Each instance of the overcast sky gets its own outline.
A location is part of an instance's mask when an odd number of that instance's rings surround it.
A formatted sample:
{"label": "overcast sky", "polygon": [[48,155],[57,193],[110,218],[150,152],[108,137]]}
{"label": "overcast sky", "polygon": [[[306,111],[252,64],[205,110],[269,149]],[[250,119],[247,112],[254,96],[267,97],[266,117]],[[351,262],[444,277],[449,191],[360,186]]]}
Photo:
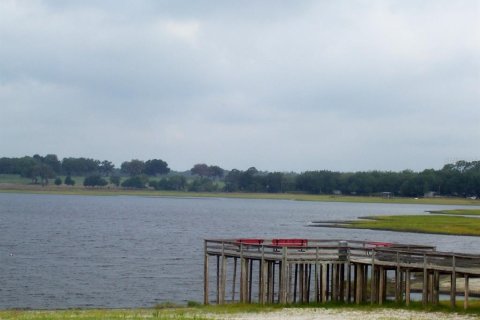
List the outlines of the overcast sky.
{"label": "overcast sky", "polygon": [[255,167],[260,170],[277,171],[335,170],[344,171],[441,168],[444,164],[458,160],[480,160],[480,1],[405,1],[198,1],[117,1],[72,1],[0,0],[0,157],[55,153],[61,158],[70,156],[112,160],[118,166],[125,160],[161,158],[174,170],[188,170],[196,163],[218,165],[226,169]]}

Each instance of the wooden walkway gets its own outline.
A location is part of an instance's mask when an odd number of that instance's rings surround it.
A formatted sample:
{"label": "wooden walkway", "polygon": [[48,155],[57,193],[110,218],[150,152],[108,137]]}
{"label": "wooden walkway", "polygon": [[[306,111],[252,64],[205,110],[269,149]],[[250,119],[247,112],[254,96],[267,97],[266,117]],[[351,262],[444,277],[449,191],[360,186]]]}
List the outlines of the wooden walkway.
{"label": "wooden walkway", "polygon": [[[470,291],[469,282],[471,278],[480,278],[480,255],[442,252],[436,251],[434,247],[414,245],[359,241],[296,239],[229,239],[225,240],[204,240],[204,304],[213,302],[222,304],[228,301],[268,303],[300,303],[338,301],[349,303],[364,303],[381,304],[388,300],[392,300],[410,305],[413,284],[421,289],[422,304],[439,304],[441,278],[450,277],[450,306],[455,307],[457,297],[461,296],[464,301],[464,309],[468,308]],[[463,280],[462,292],[457,291],[457,281]]]}

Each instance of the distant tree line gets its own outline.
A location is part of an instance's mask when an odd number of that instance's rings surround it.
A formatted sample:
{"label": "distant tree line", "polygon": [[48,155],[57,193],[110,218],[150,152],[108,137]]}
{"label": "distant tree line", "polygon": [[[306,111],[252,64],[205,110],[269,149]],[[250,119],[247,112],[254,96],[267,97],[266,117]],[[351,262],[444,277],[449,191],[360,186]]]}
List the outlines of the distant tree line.
{"label": "distant tree line", "polygon": [[[480,161],[460,161],[445,165],[441,170],[429,169],[418,172],[406,170],[400,172],[382,171],[352,172],[342,172],[323,170],[298,173],[272,172],[259,171],[254,167],[243,170],[234,169],[229,171],[215,165],[208,165],[203,163],[195,164],[188,172],[171,172],[167,162],[160,159],[152,159],[145,161],[134,159],[122,163],[119,169],[113,163],[107,160],[102,161],[83,157],[77,158],[70,157],[59,160],[55,154],[37,155],[18,158],[0,158],[0,174],[15,174],[31,179],[31,183],[46,185],[52,178],[56,184],[74,185],[73,175],[84,177],[83,186],[90,187],[110,186],[129,188],[152,188],[159,190],[210,192],[218,191],[227,192],[256,192],[279,193],[293,192],[315,194],[332,194],[367,195],[384,194],[413,197],[420,197],[427,193],[452,196],[480,196]],[[65,176],[63,181],[58,176]]]}
{"label": "distant tree line", "polygon": [[289,174],[278,172],[260,172],[252,167],[245,171],[232,170],[225,177],[225,191],[234,192],[299,192],[313,194],[332,194],[365,195],[385,194],[412,197],[420,197],[426,194],[435,195],[464,196],[480,196],[480,161],[467,162],[462,160],[452,164],[447,164],[441,170],[428,169],[418,172],[407,170],[399,172],[390,172],[376,171],[345,173],[325,170],[319,171],[307,171],[300,174]]}

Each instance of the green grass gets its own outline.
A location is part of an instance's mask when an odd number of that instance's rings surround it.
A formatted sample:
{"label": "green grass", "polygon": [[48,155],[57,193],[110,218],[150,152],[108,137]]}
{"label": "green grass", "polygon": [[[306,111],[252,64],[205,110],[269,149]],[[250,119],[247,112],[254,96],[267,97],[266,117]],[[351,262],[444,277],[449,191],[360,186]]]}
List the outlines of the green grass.
{"label": "green grass", "polygon": [[[49,319],[53,320],[68,319],[90,320],[105,319],[150,319],[173,320],[200,320],[217,319],[222,318],[222,315],[233,315],[241,313],[261,313],[279,311],[284,308],[320,308],[333,309],[339,312],[353,310],[367,313],[373,313],[377,310],[382,309],[404,309],[414,311],[443,312],[448,313],[452,312],[448,301],[442,302],[437,306],[431,306],[423,307],[420,302],[414,302],[408,307],[389,301],[381,306],[368,303],[359,305],[353,304],[335,303],[331,302],[323,304],[285,305],[276,304],[272,305],[248,304],[237,304],[215,305],[188,307],[181,307],[171,304],[161,304],[151,309],[82,309],[60,310],[47,310],[43,311],[31,310],[8,310],[0,311],[0,319],[37,320],[44,320]],[[470,309],[466,311],[463,310],[463,302],[458,300],[455,312],[465,314],[480,315],[480,303],[475,301],[470,302]]]}
{"label": "green grass", "polygon": [[480,215],[480,209],[459,209],[455,210],[449,210],[433,211],[429,211],[430,213],[435,214],[441,214],[454,215],[458,215],[471,216]]}
{"label": "green grass", "polygon": [[0,174],[0,183],[15,184],[27,184],[31,182],[31,179],[22,177],[20,175],[8,174]]}
{"label": "green grass", "polygon": [[471,217],[443,215],[394,215],[390,216],[380,216],[366,217],[362,219],[348,222],[343,226],[347,228],[383,230],[407,232],[429,233],[436,234],[459,235],[480,236],[480,219]]}

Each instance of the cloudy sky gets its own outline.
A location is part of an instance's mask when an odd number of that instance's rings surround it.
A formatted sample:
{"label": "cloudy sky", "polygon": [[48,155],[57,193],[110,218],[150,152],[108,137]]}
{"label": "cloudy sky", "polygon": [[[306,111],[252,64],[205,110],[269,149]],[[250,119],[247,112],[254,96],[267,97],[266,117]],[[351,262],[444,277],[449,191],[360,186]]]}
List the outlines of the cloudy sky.
{"label": "cloudy sky", "polygon": [[186,1],[0,0],[0,157],[55,153],[61,158],[70,156],[112,160],[117,166],[124,160],[161,158],[174,170],[187,170],[197,163],[215,164],[227,169],[255,167],[260,170],[301,171],[323,169],[344,171],[440,168],[446,163],[462,159],[472,161],[480,158],[480,1],[390,1],[386,0],[372,1]]}

